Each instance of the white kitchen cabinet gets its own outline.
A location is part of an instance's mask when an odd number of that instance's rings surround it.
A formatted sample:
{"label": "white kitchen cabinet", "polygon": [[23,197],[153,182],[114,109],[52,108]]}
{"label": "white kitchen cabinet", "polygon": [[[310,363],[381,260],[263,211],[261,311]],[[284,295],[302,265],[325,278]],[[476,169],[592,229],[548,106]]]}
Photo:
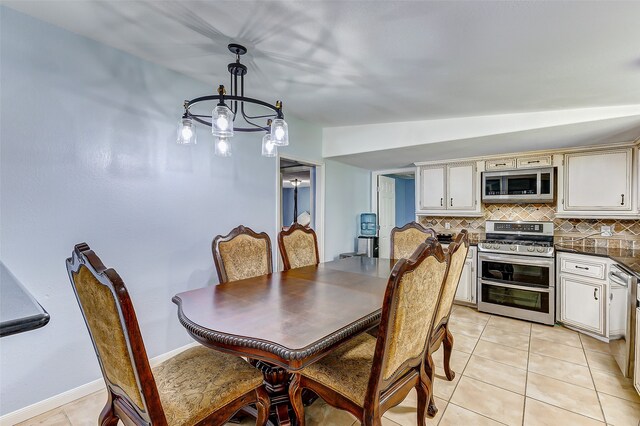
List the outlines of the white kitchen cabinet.
{"label": "white kitchen cabinet", "polygon": [[595,212],[599,215],[618,212],[630,212],[633,208],[634,201],[632,195],[632,148],[591,151],[566,154],[564,162],[564,191],[562,205],[564,212]]}
{"label": "white kitchen cabinet", "polygon": [[635,328],[636,332],[635,349],[634,376],[633,374],[634,382],[634,386],[637,392],[640,394],[640,332],[640,308],[636,308],[636,321]]}
{"label": "white kitchen cabinet", "polygon": [[580,277],[561,274],[559,283],[560,299],[560,321],[569,326],[571,326],[603,336],[606,334],[606,322],[605,324],[607,301],[607,287],[605,282]]}
{"label": "white kitchen cabinet", "polygon": [[476,296],[477,281],[476,274],[476,258],[477,250],[475,246],[471,246],[469,249],[463,270],[460,279],[455,296],[455,302],[462,302],[466,304],[475,304],[477,299]]}
{"label": "white kitchen cabinet", "polygon": [[448,204],[447,209],[452,210],[464,210],[468,211],[475,209],[476,199],[475,195],[476,191],[476,164],[452,164],[447,167],[447,182]]}
{"label": "white kitchen cabinet", "polygon": [[420,178],[419,183],[420,185],[419,210],[445,210],[446,208],[445,202],[446,180],[446,165],[440,165],[438,166],[426,166],[420,168]]}
{"label": "white kitchen cabinet", "polygon": [[481,216],[480,206],[478,202],[479,195],[478,190],[478,183],[479,175],[476,162],[424,165],[419,166],[418,171],[419,176],[418,183],[419,187],[417,191],[418,197],[416,201],[417,215],[476,216]]}

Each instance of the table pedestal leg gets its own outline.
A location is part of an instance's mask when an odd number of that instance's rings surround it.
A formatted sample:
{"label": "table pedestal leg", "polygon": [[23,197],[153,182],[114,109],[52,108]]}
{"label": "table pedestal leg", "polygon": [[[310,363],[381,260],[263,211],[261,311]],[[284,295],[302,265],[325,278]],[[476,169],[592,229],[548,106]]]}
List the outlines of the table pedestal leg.
{"label": "table pedestal leg", "polygon": [[270,420],[276,424],[283,426],[291,426],[295,424],[295,417],[290,415],[291,407],[288,394],[288,388],[291,376],[285,369],[262,361],[255,361],[254,366],[260,370],[263,374],[266,391],[269,395],[271,402],[271,411]]}

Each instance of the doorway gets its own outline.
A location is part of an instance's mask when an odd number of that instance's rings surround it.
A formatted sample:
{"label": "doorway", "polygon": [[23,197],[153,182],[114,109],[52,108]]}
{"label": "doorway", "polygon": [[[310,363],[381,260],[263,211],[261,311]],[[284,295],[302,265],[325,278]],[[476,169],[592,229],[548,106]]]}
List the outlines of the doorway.
{"label": "doorway", "polygon": [[[295,223],[311,227],[316,233],[318,240],[318,248],[321,261],[324,257],[324,240],[323,236],[324,220],[324,164],[290,157],[278,156],[278,163],[279,171],[277,185],[277,214],[276,233],[280,233],[281,228],[290,226]],[[282,268],[281,258],[278,262]]]}
{"label": "doorway", "polygon": [[384,258],[389,258],[391,245],[390,236],[391,230],[395,227],[401,227],[410,222],[415,220],[416,216],[415,199],[415,168],[386,172],[373,173],[375,191],[372,200],[374,204],[374,208],[378,215],[379,231],[379,257]]}
{"label": "doorway", "polygon": [[287,227],[295,223],[315,228],[315,210],[314,201],[316,189],[315,186],[315,166],[302,163],[282,158],[280,164],[281,186],[281,223],[282,227]]}

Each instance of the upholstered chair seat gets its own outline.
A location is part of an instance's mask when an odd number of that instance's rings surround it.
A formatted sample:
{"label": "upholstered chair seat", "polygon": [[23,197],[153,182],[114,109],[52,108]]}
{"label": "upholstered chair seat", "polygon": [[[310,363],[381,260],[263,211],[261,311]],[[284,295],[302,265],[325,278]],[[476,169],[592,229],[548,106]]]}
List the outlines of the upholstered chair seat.
{"label": "upholstered chair seat", "polygon": [[425,242],[429,237],[436,238],[436,233],[432,228],[427,228],[416,222],[411,222],[401,227],[396,227],[391,230],[391,258],[394,259],[409,258],[414,252],[420,244]]}
{"label": "upholstered chair seat", "polygon": [[85,243],[75,245],[72,257],[67,260],[68,274],[97,356],[108,391],[108,400],[100,415],[96,414],[97,424],[101,426],[116,426],[120,421],[126,425],[183,426],[224,425],[237,411],[251,404],[256,406],[258,425],[265,425],[268,420],[270,399],[263,386],[263,375],[241,358],[215,351],[201,346],[188,349],[169,359],[152,369],[149,363],[132,302],[124,283],[115,270],[106,268],[99,258]]}
{"label": "upholstered chair seat", "polygon": [[364,407],[367,387],[371,372],[377,338],[365,333],[357,336],[341,346],[325,357],[302,370],[301,374],[343,395],[360,407]]}
{"label": "upholstered chair seat", "polygon": [[310,228],[294,223],[293,225],[282,230],[278,236],[278,245],[283,261],[285,270],[319,264],[319,259],[317,237],[314,231]]}
{"label": "upholstered chair seat", "polygon": [[263,382],[263,377],[261,373],[242,359],[238,357],[211,350],[204,347],[196,347],[187,350],[173,357],[152,369],[161,402],[169,425],[181,426],[193,425],[205,418],[213,411],[218,410],[234,400],[239,395],[245,394],[261,386]]}
{"label": "upholstered chair seat", "polygon": [[217,235],[212,242],[212,251],[220,284],[272,273],[272,261],[271,242],[269,237],[265,232],[257,233],[251,229],[240,225],[232,230],[227,236]]}
{"label": "upholstered chair seat", "polygon": [[428,355],[427,350],[433,328],[433,322],[447,270],[447,258],[436,240],[432,238],[419,245],[411,257],[397,262],[390,275],[383,301],[379,332],[376,338],[364,333],[349,340],[316,362],[295,373],[289,388],[289,393],[299,426],[305,425],[302,389],[310,389],[332,406],[349,411],[366,426],[381,425],[382,413],[403,401],[411,389],[416,389],[418,401],[416,413],[418,426],[425,426],[426,405],[432,398],[432,383],[427,371],[433,371],[432,360]]}

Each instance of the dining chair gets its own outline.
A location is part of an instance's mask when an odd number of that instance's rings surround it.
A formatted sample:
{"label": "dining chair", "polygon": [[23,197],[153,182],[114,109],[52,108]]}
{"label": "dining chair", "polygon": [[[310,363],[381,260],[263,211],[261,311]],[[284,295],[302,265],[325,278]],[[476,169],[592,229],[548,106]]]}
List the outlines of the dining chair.
{"label": "dining chair", "polygon": [[69,277],[93,344],[108,391],[108,400],[99,417],[99,426],[115,426],[119,420],[128,425],[223,425],[236,412],[250,404],[256,404],[258,425],[265,425],[268,418],[270,401],[263,384],[263,375],[240,358],[200,346],[188,349],[151,369],[132,302],[123,281],[114,269],[107,269],[99,258],[86,243],[76,244],[71,258],[66,261]]}
{"label": "dining chair", "polygon": [[391,231],[391,246],[390,255],[392,259],[409,258],[420,244],[426,241],[428,237],[436,238],[436,233],[433,229],[425,227],[419,223],[412,221],[401,227],[394,227]]}
{"label": "dining chair", "polygon": [[212,242],[212,252],[220,283],[235,281],[272,273],[272,254],[270,237],[264,232],[258,233],[247,227],[240,225],[225,236],[217,235]]}
{"label": "dining chair", "polygon": [[294,224],[282,230],[278,236],[278,247],[283,260],[285,270],[318,264],[319,260],[318,245],[316,233],[309,227],[304,226],[298,223]]}
{"label": "dining chair", "polygon": [[[432,356],[440,347],[443,343],[443,363],[446,378],[450,381],[454,379],[455,374],[450,365],[450,361],[454,342],[454,338],[448,327],[450,314],[460,278],[463,270],[469,248],[468,230],[462,230],[456,237],[455,241],[449,244],[447,251],[449,265],[442,293],[434,319],[430,342],[428,352],[428,356]],[[432,398],[430,401],[429,410],[431,415],[435,415],[437,409]],[[427,368],[432,384],[435,376],[435,368]],[[429,363],[428,367],[433,366],[433,363]]]}
{"label": "dining chair", "polygon": [[425,362],[431,362],[426,355],[434,318],[447,269],[447,258],[438,242],[431,238],[419,246],[409,259],[404,258],[397,262],[390,275],[383,301],[379,331],[376,339],[365,332],[358,335],[323,358],[294,374],[289,389],[289,396],[300,426],[304,426],[304,411],[302,401],[302,389],[310,389],[331,406],[346,410],[358,418],[363,425],[381,425],[381,416],[386,410],[402,402],[411,389],[415,388],[418,396],[417,413],[417,425],[425,425],[426,403],[431,400],[432,386],[425,368]]}

